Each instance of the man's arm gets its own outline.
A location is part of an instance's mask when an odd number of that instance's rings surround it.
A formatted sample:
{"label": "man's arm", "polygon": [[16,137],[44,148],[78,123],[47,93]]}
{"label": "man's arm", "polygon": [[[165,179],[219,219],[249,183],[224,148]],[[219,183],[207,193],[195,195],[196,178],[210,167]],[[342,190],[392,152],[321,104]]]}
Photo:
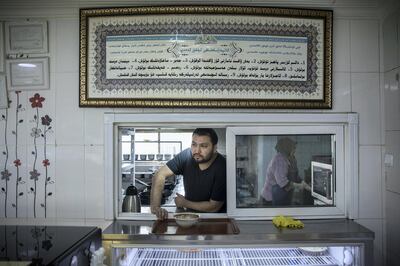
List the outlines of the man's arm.
{"label": "man's arm", "polygon": [[177,207],[180,207],[187,208],[203,212],[218,212],[221,208],[223,206],[224,202],[211,200],[207,201],[196,202],[187,200],[185,197],[177,193],[177,197],[175,199],[175,203]]}
{"label": "man's arm", "polygon": [[164,189],[165,179],[170,176],[174,175],[174,174],[170,169],[168,166],[164,165],[154,174],[152,180],[151,195],[150,200],[151,212],[157,216],[157,218],[161,219],[166,219],[168,215],[168,212],[164,209],[160,207],[161,203],[162,195],[162,193]]}

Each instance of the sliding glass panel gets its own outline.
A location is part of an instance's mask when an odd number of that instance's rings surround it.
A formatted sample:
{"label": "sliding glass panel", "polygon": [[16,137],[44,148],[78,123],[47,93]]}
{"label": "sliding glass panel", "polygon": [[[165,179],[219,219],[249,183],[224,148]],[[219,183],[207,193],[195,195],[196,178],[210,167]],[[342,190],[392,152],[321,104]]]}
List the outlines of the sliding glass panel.
{"label": "sliding glass panel", "polygon": [[335,206],[335,179],[334,163],[335,153],[335,136],[331,134],[304,134],[282,135],[236,135],[236,208],[245,208],[285,207],[322,206]]}

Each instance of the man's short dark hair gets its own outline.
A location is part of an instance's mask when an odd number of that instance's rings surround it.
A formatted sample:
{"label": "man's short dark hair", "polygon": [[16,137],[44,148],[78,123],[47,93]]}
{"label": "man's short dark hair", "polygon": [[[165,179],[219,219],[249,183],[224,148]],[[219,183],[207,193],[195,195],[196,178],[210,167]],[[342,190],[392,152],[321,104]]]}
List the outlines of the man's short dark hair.
{"label": "man's short dark hair", "polygon": [[213,145],[216,145],[218,142],[218,137],[214,129],[210,128],[197,128],[193,131],[193,135],[204,136],[209,136]]}

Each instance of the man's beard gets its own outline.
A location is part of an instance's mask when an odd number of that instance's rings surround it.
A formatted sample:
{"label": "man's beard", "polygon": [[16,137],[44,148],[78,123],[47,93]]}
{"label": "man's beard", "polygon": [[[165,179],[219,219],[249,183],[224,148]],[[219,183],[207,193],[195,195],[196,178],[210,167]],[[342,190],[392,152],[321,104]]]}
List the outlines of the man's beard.
{"label": "man's beard", "polygon": [[194,158],[198,156],[197,155],[193,155],[192,158],[198,163],[206,163],[210,161],[212,159],[213,155],[212,153],[207,157],[203,157],[199,156],[199,159]]}

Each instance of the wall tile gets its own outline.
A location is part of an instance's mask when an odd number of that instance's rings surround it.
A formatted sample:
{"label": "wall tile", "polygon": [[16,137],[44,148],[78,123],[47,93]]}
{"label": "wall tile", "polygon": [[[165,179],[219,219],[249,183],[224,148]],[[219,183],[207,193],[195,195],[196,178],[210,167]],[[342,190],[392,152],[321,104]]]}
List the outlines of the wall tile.
{"label": "wall tile", "polygon": [[[31,188],[36,190],[36,218],[43,217],[55,217],[55,184],[53,183],[55,180],[55,145],[35,145],[29,145],[27,148],[27,170],[26,174],[27,182],[28,204],[27,208],[29,217],[34,217],[34,194]],[[33,179],[31,179],[31,173],[35,168],[38,174],[39,174],[35,189],[35,183]],[[47,173],[43,163],[46,157],[49,163],[47,167]],[[50,178],[51,184],[45,185],[46,178]],[[45,193],[51,193],[45,201]],[[34,153],[38,153],[36,157]],[[44,209],[46,202],[46,210]]]}
{"label": "wall tile", "polygon": [[391,71],[384,73],[383,91],[384,99],[384,104],[385,130],[400,130],[400,103],[399,105],[400,99],[400,85],[398,81],[396,81],[396,75],[400,75],[400,67]]}
{"label": "wall tile", "polygon": [[85,218],[95,219],[98,218],[104,218],[104,152],[104,146],[86,146],[85,149],[85,214]]}
{"label": "wall tile", "polygon": [[387,252],[387,257],[388,265],[394,265],[398,264],[400,257],[399,253],[400,241],[400,230],[399,226],[400,216],[400,194],[387,191],[386,194],[386,205],[387,212],[386,223],[386,230]]}
{"label": "wall tile", "polygon": [[[11,101],[9,108],[0,110],[2,117],[0,121],[0,146],[6,143],[9,145],[24,145],[28,143],[28,137],[27,137],[30,133],[28,130],[29,119],[27,115],[27,111],[30,106],[28,101],[27,92],[21,92],[17,94],[14,92],[9,92],[9,98]],[[17,112],[17,105],[21,106],[20,107]],[[16,134],[12,133],[16,131]],[[17,124],[17,120],[19,121]]]}
{"label": "wall tile", "polygon": [[85,108],[84,111],[84,122],[85,120],[84,127],[85,141],[83,142],[87,145],[103,145],[104,141],[104,113],[108,110],[106,110],[102,108],[101,109],[97,108]]}
{"label": "wall tile", "polygon": [[50,18],[52,19],[48,19],[48,44],[49,52],[50,68],[50,73],[54,73],[56,70],[56,57],[55,55],[57,54],[56,43],[56,34],[57,30],[56,29],[57,23],[57,19],[55,18]]}
{"label": "wall tile", "polygon": [[55,130],[57,144],[75,144],[84,145],[84,109],[79,108],[78,96],[78,88],[73,84],[78,84],[78,73],[66,73],[64,74],[57,74],[57,86],[56,101],[57,111],[56,116],[57,126]]}
{"label": "wall tile", "polygon": [[[21,218],[28,217],[27,208],[27,183],[29,178],[27,176],[28,161],[27,156],[27,149],[26,145],[19,145],[17,149],[15,145],[10,145],[6,146],[0,146],[0,163],[1,167],[0,172],[4,172],[6,169],[11,175],[8,181],[4,180],[0,180],[0,217],[17,217]],[[17,168],[14,162],[16,158],[16,153],[21,163],[18,168]],[[21,177],[21,181],[18,185],[18,193],[16,190],[16,181],[18,177]],[[7,148],[8,150],[8,158],[7,155]],[[7,213],[4,212],[6,208]],[[7,202],[5,201],[7,196]],[[20,196],[16,197],[17,194]],[[21,195],[18,194],[24,193]]]}
{"label": "wall tile", "polygon": [[397,31],[398,29],[397,36],[398,36],[397,43],[397,56],[398,54],[397,65],[395,66],[399,67],[400,65],[400,7],[399,10],[398,8],[396,12],[397,20]]}
{"label": "wall tile", "polygon": [[351,100],[350,77],[350,73],[348,72],[333,72],[333,89],[332,87],[333,93],[333,106],[332,110],[338,112],[350,112],[351,110]]}
{"label": "wall tile", "polygon": [[382,171],[381,148],[378,146],[361,146],[359,156],[360,165],[359,180],[359,218],[383,218],[382,208],[383,210],[382,193],[382,186],[383,182],[382,175]]}
{"label": "wall tile", "polygon": [[393,155],[393,166],[385,166],[386,180],[386,189],[392,192],[400,193],[400,136],[400,131],[386,131],[386,143],[385,147],[387,156]]}
{"label": "wall tile", "polygon": [[352,20],[350,24],[350,49],[351,71],[354,72],[379,72],[379,63],[380,65],[379,56],[379,20]]}
{"label": "wall tile", "polygon": [[57,218],[84,218],[84,210],[85,206],[84,202],[85,198],[85,179],[84,175],[85,171],[84,162],[84,146],[72,145],[58,145],[56,148],[56,173],[55,177],[56,181],[55,185]]}
{"label": "wall tile", "polygon": [[398,37],[396,33],[398,32],[397,26],[399,13],[393,13],[388,17],[384,20],[382,28],[383,32],[382,31],[383,43],[383,62],[385,72],[391,70],[397,66],[398,66],[398,57],[399,59],[398,50]]}
{"label": "wall tile", "polygon": [[384,255],[383,244],[384,238],[383,234],[384,220],[378,219],[360,219],[356,221],[362,225],[369,229],[375,233],[374,246],[374,261],[373,265],[385,265],[384,260]]}
{"label": "wall tile", "polygon": [[[79,60],[79,23],[78,19],[58,19],[56,23],[56,72],[78,72]],[[75,88],[77,89],[77,82]]]}
{"label": "wall tile", "polygon": [[334,19],[333,24],[333,72],[337,71],[348,72],[350,71],[350,21],[343,19]]}
{"label": "wall tile", "polygon": [[359,141],[361,145],[381,144],[381,133],[380,96],[379,73],[351,73],[352,101],[352,111],[359,113]]}

